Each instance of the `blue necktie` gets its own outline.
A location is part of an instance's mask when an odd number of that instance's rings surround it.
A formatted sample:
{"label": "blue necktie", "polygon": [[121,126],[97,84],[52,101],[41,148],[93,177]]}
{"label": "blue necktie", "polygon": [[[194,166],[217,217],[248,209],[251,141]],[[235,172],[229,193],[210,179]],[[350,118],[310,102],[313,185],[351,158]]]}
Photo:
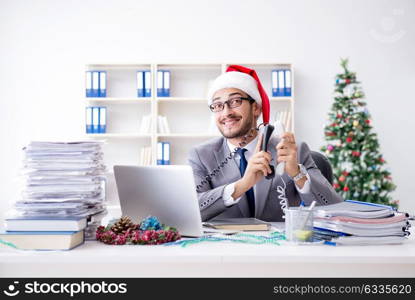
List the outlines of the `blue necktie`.
{"label": "blue necktie", "polygon": [[[255,199],[253,187],[245,193],[247,197],[250,213],[250,217],[255,217]],[[240,157],[240,164],[239,169],[242,177],[244,175],[247,167],[248,162],[247,161],[244,153],[248,150],[243,148],[239,148],[237,151]]]}

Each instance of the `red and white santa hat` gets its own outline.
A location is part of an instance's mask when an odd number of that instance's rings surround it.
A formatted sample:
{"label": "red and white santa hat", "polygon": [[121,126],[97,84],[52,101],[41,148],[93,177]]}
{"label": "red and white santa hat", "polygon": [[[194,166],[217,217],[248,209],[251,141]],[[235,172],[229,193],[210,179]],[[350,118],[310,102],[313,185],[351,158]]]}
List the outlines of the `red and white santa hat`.
{"label": "red and white santa hat", "polygon": [[236,65],[230,65],[227,69],[225,73],[216,78],[209,90],[208,95],[208,101],[209,105],[212,103],[213,97],[216,92],[221,89],[226,88],[235,88],[239,89],[247,94],[257,102],[262,108],[263,118],[263,122],[267,124],[269,123],[270,109],[270,104],[269,99],[255,71],[255,70],[247,68],[242,66]]}

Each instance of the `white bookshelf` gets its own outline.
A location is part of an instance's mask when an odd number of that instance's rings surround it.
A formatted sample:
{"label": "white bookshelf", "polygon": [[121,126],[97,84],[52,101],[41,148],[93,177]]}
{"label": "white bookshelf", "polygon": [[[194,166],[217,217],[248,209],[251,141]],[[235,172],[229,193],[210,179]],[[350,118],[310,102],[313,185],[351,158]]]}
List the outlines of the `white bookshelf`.
{"label": "white bookshelf", "polygon": [[131,103],[132,104],[143,104],[147,103],[147,104],[151,103],[151,99],[142,97],[132,98],[121,98],[107,97],[103,98],[87,97],[87,100],[91,103],[100,103],[98,104],[103,105],[106,103],[112,103],[127,104]]}
{"label": "white bookshelf", "polygon": [[[238,64],[255,69],[264,87],[270,98],[271,106],[270,123],[275,122],[275,113],[280,110],[287,110],[291,112],[291,119],[287,130],[294,131],[294,97],[295,93],[294,76],[292,65],[288,63],[249,63],[237,62],[233,63],[211,63],[207,64],[197,63],[131,63],[127,64],[107,63],[87,64],[85,70],[102,70],[107,71],[107,98],[96,98],[84,97],[85,106],[107,106],[107,134],[86,134],[88,138],[107,140],[104,149],[106,165],[111,172],[114,164],[123,164],[138,165],[142,147],[151,147],[152,164],[156,166],[156,157],[157,143],[162,141],[171,143],[171,164],[186,164],[188,151],[194,146],[207,140],[220,135],[212,122],[212,114],[207,105],[206,95],[210,85],[216,77],[223,73],[229,64]],[[271,97],[271,70],[285,68],[291,69],[292,83],[292,97]],[[136,72],[140,70],[151,70],[152,76],[152,96],[147,98],[137,98]],[[157,73],[159,69],[171,71],[170,97],[157,97]],[[157,132],[157,119],[159,114],[167,117],[170,130],[169,134]],[[150,115],[152,125],[149,133],[140,133],[140,127],[142,120],[145,115]]]}
{"label": "white bookshelf", "polygon": [[123,138],[127,139],[144,138],[151,138],[151,134],[131,133],[107,133],[103,134],[88,134],[87,136],[91,138],[105,139],[110,138]]}

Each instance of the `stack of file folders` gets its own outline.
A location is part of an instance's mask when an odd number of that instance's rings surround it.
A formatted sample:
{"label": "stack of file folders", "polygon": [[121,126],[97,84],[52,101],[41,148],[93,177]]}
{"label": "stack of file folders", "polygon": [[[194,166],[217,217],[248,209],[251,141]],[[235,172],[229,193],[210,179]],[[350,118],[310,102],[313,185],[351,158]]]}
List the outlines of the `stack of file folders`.
{"label": "stack of file folders", "polygon": [[347,200],[340,203],[324,206],[314,208],[314,230],[313,234],[316,239],[324,240],[327,244],[340,245],[365,245],[388,244],[396,244],[403,243],[407,238],[410,233],[409,215],[407,213],[399,212],[389,206],[364,202]]}
{"label": "stack of file folders", "polygon": [[[22,175],[23,180],[22,195],[14,204],[13,208],[8,214],[6,221],[6,229],[8,220],[19,223],[29,220],[48,220],[49,227],[55,223],[57,227],[63,223],[58,221],[70,219],[75,220],[85,219],[91,221],[99,215],[105,215],[106,211],[105,204],[105,166],[103,162],[102,141],[82,141],[80,142],[32,142],[23,149],[24,157]],[[53,231],[54,227],[49,229]]]}

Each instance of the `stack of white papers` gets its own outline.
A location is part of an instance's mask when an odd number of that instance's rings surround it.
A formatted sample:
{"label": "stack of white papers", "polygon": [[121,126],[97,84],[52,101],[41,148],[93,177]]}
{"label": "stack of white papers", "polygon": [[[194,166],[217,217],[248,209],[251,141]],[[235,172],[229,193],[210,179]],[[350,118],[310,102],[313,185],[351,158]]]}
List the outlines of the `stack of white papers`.
{"label": "stack of white papers", "polygon": [[32,142],[23,149],[24,154],[23,169],[23,188],[21,197],[15,204],[11,215],[18,216],[59,216],[66,217],[71,216],[86,217],[104,211],[105,189],[105,168],[101,146],[102,141],[85,141],[83,142]]}
{"label": "stack of white papers", "polygon": [[398,212],[389,206],[364,202],[347,200],[343,202],[325,206],[321,206],[315,209],[314,214],[314,233],[315,237],[330,241],[337,244],[353,245],[388,244],[402,243],[410,233],[409,215],[406,213]]}

